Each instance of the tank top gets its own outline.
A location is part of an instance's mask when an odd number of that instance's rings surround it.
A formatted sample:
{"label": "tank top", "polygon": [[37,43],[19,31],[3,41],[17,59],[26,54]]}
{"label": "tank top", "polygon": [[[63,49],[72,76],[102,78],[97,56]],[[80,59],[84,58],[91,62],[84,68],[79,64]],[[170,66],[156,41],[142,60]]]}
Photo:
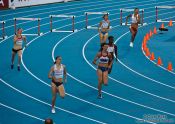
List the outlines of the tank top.
{"label": "tank top", "polygon": [[103,20],[102,23],[101,28],[108,28],[109,26],[109,25],[108,21]]}
{"label": "tank top", "polygon": [[64,68],[62,64],[61,65],[60,69],[57,68],[56,63],[54,66],[54,70],[53,75],[56,79],[63,78]]}
{"label": "tank top", "polygon": [[106,56],[103,56],[101,51],[101,56],[99,58],[99,63],[103,64],[107,64],[109,61],[108,52]]}
{"label": "tank top", "polygon": [[16,44],[17,45],[22,46],[23,42],[23,37],[21,35],[21,37],[17,39]]}
{"label": "tank top", "polygon": [[135,18],[134,14],[132,14],[131,21],[133,23],[138,23],[137,18],[138,20],[138,13]]}
{"label": "tank top", "polygon": [[113,53],[115,48],[113,44],[112,46],[108,46],[107,52],[108,51],[109,53]]}

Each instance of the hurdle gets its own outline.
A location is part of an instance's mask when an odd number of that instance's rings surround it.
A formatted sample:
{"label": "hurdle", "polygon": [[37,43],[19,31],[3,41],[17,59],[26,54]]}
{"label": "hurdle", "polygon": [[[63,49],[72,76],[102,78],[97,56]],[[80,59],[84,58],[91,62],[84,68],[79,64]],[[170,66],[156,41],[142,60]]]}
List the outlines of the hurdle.
{"label": "hurdle", "polygon": [[[156,22],[170,22],[168,21],[163,21],[163,20],[158,18],[158,11],[159,7],[161,9],[175,9],[175,6],[155,6],[156,12]],[[174,22],[175,22],[175,21],[171,21]]]}
{"label": "hurdle", "polygon": [[14,18],[14,32],[16,35],[17,27],[17,21],[37,21],[38,23],[38,30],[36,34],[24,34],[22,35],[31,36],[39,36],[43,34],[43,33],[40,32],[40,23],[41,19],[39,18]]}
{"label": "hurdle", "polygon": [[[126,24],[124,23],[123,22],[123,12],[133,12],[134,10],[135,9],[131,9],[121,8],[120,11],[120,25],[122,26]],[[144,26],[148,24],[146,23],[144,23],[144,9],[139,9],[140,12],[141,10],[141,24],[138,25],[140,26]],[[129,22],[127,25],[131,25]]]}
{"label": "hurdle", "polygon": [[[50,15],[50,31],[53,32],[69,32],[67,33],[72,32],[76,32],[79,30],[75,29],[75,16],[73,15]],[[68,18],[72,19],[72,30],[58,30],[53,28],[53,20],[54,16],[56,18]]]}
{"label": "hurdle", "polygon": [[0,40],[5,39],[8,37],[6,36],[5,35],[5,21],[0,21],[0,24],[2,24],[2,37],[1,35]]}
{"label": "hurdle", "polygon": [[[105,15],[105,14],[109,15],[109,13],[107,12],[85,12],[86,22],[85,20],[86,24],[85,28],[88,29],[98,29],[98,27],[90,26],[88,24],[88,15]],[[111,26],[110,27],[111,29]]]}

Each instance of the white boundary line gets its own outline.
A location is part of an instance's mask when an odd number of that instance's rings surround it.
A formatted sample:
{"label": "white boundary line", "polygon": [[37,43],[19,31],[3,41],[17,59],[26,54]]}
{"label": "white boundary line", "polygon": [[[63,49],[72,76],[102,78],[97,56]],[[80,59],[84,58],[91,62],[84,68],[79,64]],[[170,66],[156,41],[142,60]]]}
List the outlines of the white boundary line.
{"label": "white boundary line", "polygon": [[[20,90],[12,86],[0,78],[0,81],[7,86],[21,94],[27,97],[29,97],[29,98],[34,100],[38,102],[46,105],[51,107],[51,104],[48,103],[38,99],[34,97],[29,95],[30,94],[27,94]],[[102,124],[107,124],[103,122],[102,122],[89,118],[85,116],[83,116],[79,114],[77,114],[73,112],[63,109],[59,107],[55,106],[55,108],[70,114],[83,118],[94,122]],[[47,86],[51,87],[50,86],[50,85],[47,84]]]}
{"label": "white boundary line", "polygon": [[[146,106],[132,101],[122,98],[118,96],[116,96],[112,94],[108,93],[104,91],[101,91],[104,93],[111,96],[126,102],[128,102],[142,107],[153,110],[159,112],[160,112],[171,115],[171,116],[175,116],[175,114],[169,113],[161,110],[155,109],[151,107]],[[68,37],[72,35],[72,34],[69,35],[63,38],[58,42],[57,43],[54,47],[52,51],[52,58],[54,62],[54,52],[58,44],[64,40]],[[70,74],[68,72],[68,76],[69,76],[75,80],[86,85],[87,86],[97,90],[97,89],[93,87],[90,85],[88,85],[89,83],[88,84],[83,82],[83,81],[80,80],[74,77]],[[82,30],[78,30],[81,31],[85,29],[80,29]],[[96,37],[98,35],[97,33]]]}
{"label": "white boundary line", "polygon": [[[11,107],[2,103],[0,103],[0,106],[2,106],[16,112],[24,115],[32,118],[35,119],[42,121],[46,121],[45,120],[38,117],[32,115],[19,110]],[[0,80],[1,81],[4,83],[1,79]]]}
{"label": "white boundary line", "polygon": [[[0,42],[1,44],[4,40]],[[82,22],[84,21],[79,21]],[[65,27],[67,26],[62,26]],[[78,23],[77,22],[77,24],[78,24]]]}
{"label": "white boundary line", "polygon": [[[169,102],[175,103],[175,101],[167,98],[162,97],[158,95],[156,95],[152,93],[146,91],[135,87],[127,84],[127,83],[122,82],[113,78],[110,76],[108,76],[110,79],[120,84],[135,90],[146,94],[149,95],[159,98],[165,100]],[[85,49],[88,43],[97,36],[99,35],[97,34],[95,35],[86,42],[83,47],[82,52],[83,57],[87,64],[93,68],[94,70],[98,70],[87,60],[85,53]]]}
{"label": "white boundary line", "polygon": [[[170,88],[174,90],[175,88],[175,87],[168,85],[156,80],[146,76],[132,69],[126,65],[120,60],[118,58],[118,62],[128,69],[129,70],[135,73],[140,76],[145,78],[154,82],[162,85]],[[119,41],[122,37],[131,32],[129,31],[119,37],[115,42],[115,43]],[[155,23],[153,22],[151,23],[150,23],[147,25]],[[141,28],[141,27],[140,26],[140,28]]]}
{"label": "white boundary line", "polygon": [[[44,81],[41,80],[29,71],[25,66],[23,62],[23,58],[22,60],[22,63],[25,69],[27,69],[28,72],[38,80],[38,79],[42,82]],[[75,33],[71,33],[73,34],[68,35],[64,38],[61,40],[61,41],[70,36]],[[54,48],[56,48],[57,43],[53,49],[52,53],[52,57],[53,55]],[[34,40],[30,42],[27,46],[34,41]],[[83,30],[82,28],[81,30]],[[154,110],[156,110],[155,108]],[[25,48],[24,49],[25,51]],[[128,100],[127,99],[127,101],[128,101]],[[88,101],[87,100],[87,102],[88,102]],[[159,112],[160,112],[160,111],[159,110]],[[162,112],[162,111],[161,110],[161,112]]]}
{"label": "white boundary line", "polygon": [[[102,106],[100,106],[91,102],[85,100],[77,97],[70,94],[66,93],[67,95],[81,101],[89,104],[103,109],[108,111],[113,112],[117,114],[118,114],[129,117],[130,118],[137,119],[135,120],[140,120],[144,121],[145,120],[129,115],[127,115],[127,114],[116,111]],[[25,65],[23,61],[23,55],[22,57],[22,61],[21,61],[23,66],[29,74],[42,83],[50,87],[50,85],[49,85],[45,82],[36,76],[31,72],[30,72],[26,66]],[[63,39],[56,44],[55,46],[58,45],[58,43],[59,43],[65,39],[64,37]],[[72,33],[66,36],[67,37],[68,37],[72,35],[73,34],[75,33]],[[29,42],[27,46],[29,46],[34,40],[30,42]],[[25,49],[25,47],[23,50],[24,53]],[[54,51],[53,49],[52,54]],[[69,72],[68,75],[70,75]],[[80,29],[83,30],[85,29]],[[153,122],[148,122],[151,123]],[[155,124],[157,123],[152,123]],[[53,47],[55,48],[57,47]],[[53,54],[52,55],[53,57]]]}
{"label": "white boundary line", "polygon": [[[129,102],[136,105],[144,107],[148,109],[154,110],[157,111],[165,113],[164,112],[164,111],[156,109],[146,106],[143,105],[129,100],[127,100],[123,98],[116,96],[115,97],[116,98],[117,98],[124,101]],[[54,53],[55,49],[59,43],[66,39],[68,37],[72,35],[72,34],[69,35],[60,40],[54,47],[52,51],[52,57],[54,61]],[[73,77],[73,79],[77,79],[76,78],[69,74],[67,74],[71,77]],[[175,116],[174,114],[169,113],[167,114],[169,114],[173,116]],[[82,30],[78,30],[81,31],[85,29],[80,29]],[[77,81],[80,81],[78,78]],[[110,95],[113,96],[114,98],[114,96],[115,95]],[[166,114],[168,113],[167,112],[165,112]],[[73,34],[74,34],[74,33],[73,32]],[[97,35],[98,35],[98,34],[97,33]],[[91,86],[91,88],[92,88],[92,87]],[[109,96],[109,93],[108,94]]]}

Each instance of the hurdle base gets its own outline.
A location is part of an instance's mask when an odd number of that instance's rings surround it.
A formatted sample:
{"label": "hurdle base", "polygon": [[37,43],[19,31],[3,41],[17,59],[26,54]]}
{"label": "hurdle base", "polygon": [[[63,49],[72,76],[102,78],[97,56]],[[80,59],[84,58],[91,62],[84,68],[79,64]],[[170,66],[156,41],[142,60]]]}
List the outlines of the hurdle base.
{"label": "hurdle base", "polygon": [[[126,23],[121,23],[122,26],[126,26],[130,26],[132,24],[129,23],[126,25]],[[144,24],[137,24],[140,26],[144,26],[148,24],[146,23],[142,23]]]}
{"label": "hurdle base", "polygon": [[54,29],[52,30],[51,31],[51,32],[60,33],[58,32],[62,33],[60,32],[64,33],[68,33],[77,32],[78,30],[77,29],[70,31],[66,30],[68,31],[64,30],[58,30]]}
{"label": "hurdle base", "polygon": [[7,39],[9,37],[7,36],[2,36],[4,37],[0,37],[0,40]]}
{"label": "hurdle base", "polygon": [[[87,25],[86,29],[102,29],[98,27],[88,26]],[[110,30],[112,27],[113,26],[110,26]]]}

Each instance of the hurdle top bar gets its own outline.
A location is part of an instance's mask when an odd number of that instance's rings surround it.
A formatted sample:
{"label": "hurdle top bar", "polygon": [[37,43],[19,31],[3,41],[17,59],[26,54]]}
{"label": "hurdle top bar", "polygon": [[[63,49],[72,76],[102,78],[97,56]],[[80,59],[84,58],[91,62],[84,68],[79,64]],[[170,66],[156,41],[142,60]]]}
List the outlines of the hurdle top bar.
{"label": "hurdle top bar", "polygon": [[105,14],[110,14],[107,12],[85,12],[85,14],[96,14],[100,15]]}
{"label": "hurdle top bar", "polygon": [[5,23],[5,21],[0,21],[0,23]]}
{"label": "hurdle top bar", "polygon": [[155,6],[155,8],[160,8],[169,9],[173,9],[174,8],[175,10],[175,6]]}
{"label": "hurdle top bar", "polygon": [[[170,22],[170,21],[163,20],[160,19],[156,21],[159,22],[168,22],[166,23]],[[172,21],[173,22],[175,22],[175,21]]]}
{"label": "hurdle top bar", "polygon": [[42,20],[39,18],[14,18],[14,20],[26,20],[31,21]]}
{"label": "hurdle top bar", "polygon": [[59,17],[70,18],[74,18],[76,16],[72,15],[50,15],[50,17]]}
{"label": "hurdle top bar", "polygon": [[[130,9],[122,8],[121,7],[120,11],[130,12],[135,10],[134,9]],[[144,11],[144,9],[139,9],[139,11]]]}

